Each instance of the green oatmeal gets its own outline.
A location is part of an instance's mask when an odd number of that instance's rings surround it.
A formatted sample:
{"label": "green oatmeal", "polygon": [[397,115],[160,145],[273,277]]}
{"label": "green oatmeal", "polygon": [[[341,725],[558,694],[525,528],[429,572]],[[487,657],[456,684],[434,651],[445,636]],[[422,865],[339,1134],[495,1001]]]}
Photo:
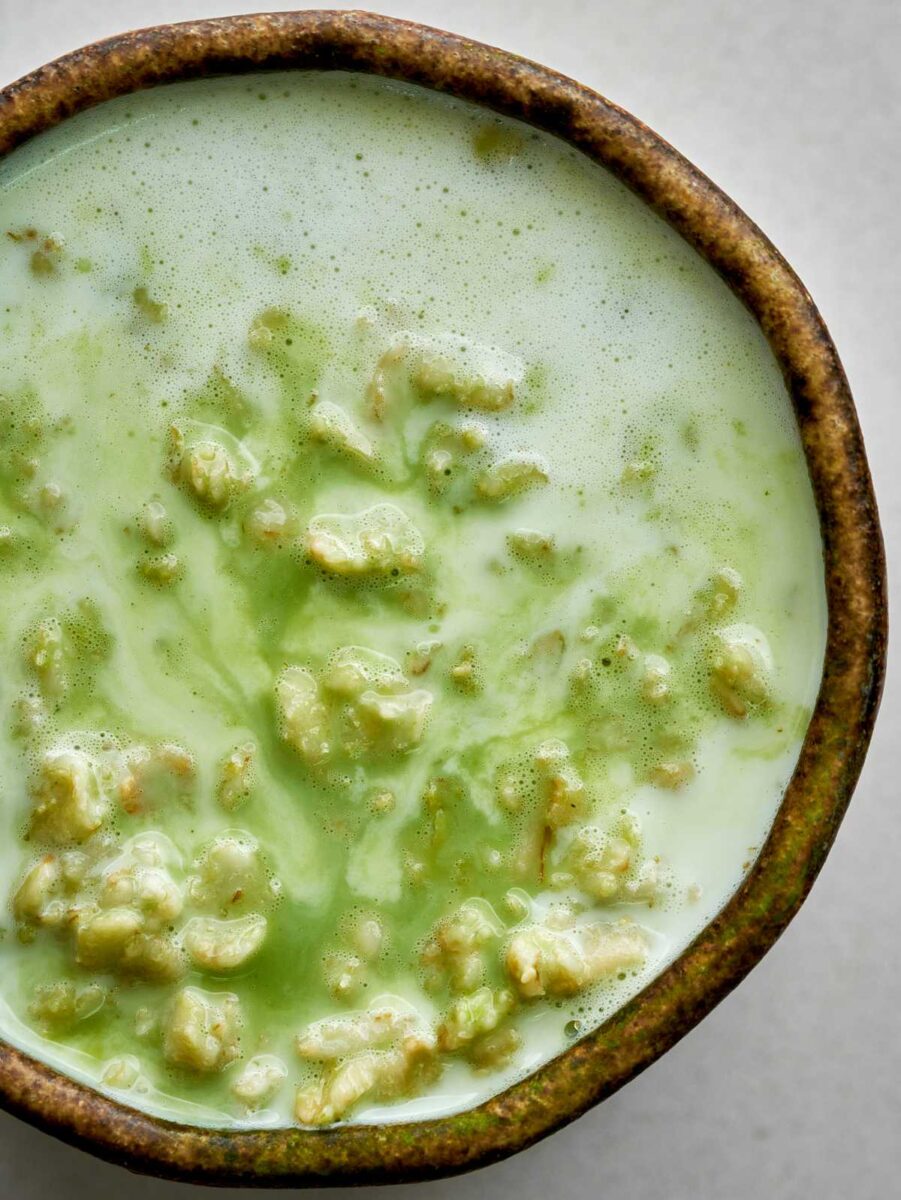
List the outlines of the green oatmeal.
{"label": "green oatmeal", "polygon": [[408,86],[344,74],[295,73],[175,85],[105,104],[36,139],[0,162],[0,868],[7,913],[0,939],[0,1034],[37,1057],[135,1106],[190,1123],[257,1126],[403,1119],[468,1108],[548,1060],[624,1003],[675,957],[733,893],[762,843],[796,759],[818,686],[826,630],[822,561],[816,511],[786,390],[759,329],[708,267],[617,182],[564,144],[473,107]]}

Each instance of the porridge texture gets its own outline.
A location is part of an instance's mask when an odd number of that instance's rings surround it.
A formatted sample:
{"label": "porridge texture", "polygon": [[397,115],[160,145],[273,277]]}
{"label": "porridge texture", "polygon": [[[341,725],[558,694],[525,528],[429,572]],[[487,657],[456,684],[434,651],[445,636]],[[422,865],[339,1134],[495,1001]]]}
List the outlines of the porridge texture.
{"label": "porridge texture", "polygon": [[295,73],[178,84],[99,106],[13,153],[0,166],[0,864],[6,909],[0,941],[0,1034],[12,1043],[131,1105],[194,1124],[259,1126],[409,1119],[473,1106],[566,1048],[650,982],[728,900],[761,846],[795,762],[818,688],[826,628],[821,548],[812,494],[785,387],[759,329],[706,264],[614,180],[563,143],[476,108],[405,85],[342,74]]}

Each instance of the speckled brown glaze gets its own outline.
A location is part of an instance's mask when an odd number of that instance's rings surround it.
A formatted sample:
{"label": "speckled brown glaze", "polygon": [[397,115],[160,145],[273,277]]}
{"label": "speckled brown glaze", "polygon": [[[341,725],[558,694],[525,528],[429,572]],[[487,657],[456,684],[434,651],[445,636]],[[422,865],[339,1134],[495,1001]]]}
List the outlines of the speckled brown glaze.
{"label": "speckled brown glaze", "polygon": [[825,669],[818,702],[792,779],[762,854],[729,904],[667,971],[601,1027],[536,1073],[472,1111],[425,1122],[323,1130],[212,1131],[172,1124],[122,1106],[0,1043],[0,1104],[66,1141],[139,1171],[211,1184],[293,1186],[403,1181],[446,1175],[484,1165],[524,1148],[606,1098],[678,1041],[732,989],[776,940],[806,896],[827,854],[861,768],[878,706],[885,662],[886,618],[884,559],[877,512],[853,402],[836,351],[813,302],[795,274],[756,226],[700,172],[639,121],[590,90],[554,72],[496,49],[427,28],[364,13],[302,12],[241,17],[151,29],[117,37],[65,56],[0,92],[0,154],[80,110],[123,93],[197,76],[282,68],[358,70],[411,81],[479,103],[558,135],[613,172],[665,219],[718,271],[759,321],[784,372],[805,448],[821,521],[829,615]]}

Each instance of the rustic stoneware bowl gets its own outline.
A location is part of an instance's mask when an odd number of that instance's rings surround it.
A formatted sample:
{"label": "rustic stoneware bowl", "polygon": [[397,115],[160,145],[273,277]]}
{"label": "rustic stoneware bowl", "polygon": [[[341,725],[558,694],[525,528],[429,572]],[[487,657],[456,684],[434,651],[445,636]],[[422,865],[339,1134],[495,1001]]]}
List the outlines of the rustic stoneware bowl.
{"label": "rustic stoneware bowl", "polygon": [[0,1042],[0,1105],[51,1133],[135,1170],[211,1184],[294,1186],[414,1180],[459,1172],[498,1160],[535,1142],[610,1095],[678,1041],[734,987],[776,940],[803,901],[826,857],[858,776],[875,718],[884,670],[886,627],[884,560],[875,501],[851,395],[833,344],[810,297],[789,266],[755,225],[701,173],[647,127],[597,94],[546,68],[457,36],[370,14],[312,12],[249,16],[155,28],[118,37],[70,54],[0,91],[0,155],[88,106],[140,89],[206,75],[289,68],[361,71],[402,79],[456,95],[553,133],[608,169],[677,230],[736,292],[760,324],[780,365],[793,403],[820,515],[828,605],[828,638],[821,689],[796,769],[760,857],[724,910],[661,976],[605,1024],[537,1072],[472,1111],[428,1121],[324,1130],[215,1131],[173,1124],[126,1108]]}

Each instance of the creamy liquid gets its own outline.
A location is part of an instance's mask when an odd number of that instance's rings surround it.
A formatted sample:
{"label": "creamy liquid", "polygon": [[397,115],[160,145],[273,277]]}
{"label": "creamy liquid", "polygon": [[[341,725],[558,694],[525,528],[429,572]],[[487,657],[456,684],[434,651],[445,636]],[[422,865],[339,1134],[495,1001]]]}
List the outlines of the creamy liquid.
{"label": "creamy liquid", "polygon": [[[348,1119],[391,1121],[451,1112],[477,1103],[546,1061],[641,990],[725,904],[760,848],[793,768],[819,683],[826,631],[820,530],[785,384],[758,327],[712,271],[619,183],[563,143],[456,101],[401,84],[341,74],[307,73],[187,83],[107,103],[30,142],[0,165],[0,641],[0,879],[9,894],[37,852],[26,845],[34,772],[47,748],[106,735],[117,746],[176,742],[193,756],[197,776],[190,799],[161,814],[116,819],[118,837],[160,828],[175,842],[185,878],[210,838],[235,827],[253,834],[280,889],[258,965],[226,980],[192,974],[186,982],[239,994],[246,1009],[241,1054],[277,1053],[290,1080],[261,1111],[244,1112],[227,1087],[241,1063],[202,1079],[167,1069],[156,1033],[135,1037],[136,1012],[167,1003],[176,986],[113,982],[113,1008],[59,1033],[28,1015],[35,988],[59,976],[81,980],[65,942],[44,933],[21,945],[11,915],[0,948],[0,1031],[9,1042],[130,1104],[192,1123],[266,1125],[291,1122],[293,1083],[303,1079],[290,1041],[311,1019],[362,1008],[375,996],[400,994],[434,1022],[445,1003],[425,991],[417,957],[423,936],[467,896],[489,897],[512,932],[517,920],[498,906],[515,879],[480,851],[507,853],[517,829],[495,804],[496,772],[549,737],[572,746],[600,827],[630,811],[640,826],[641,859],[660,862],[655,903],[591,905],[576,887],[526,886],[533,921],[573,899],[578,919],[630,917],[647,937],[647,961],[567,999],[522,1003],[515,1020],[523,1045],[505,1066],[481,1073],[457,1056],[421,1095],[388,1104],[364,1099]],[[420,685],[433,695],[425,736],[412,752],[354,769],[345,785],[327,785],[280,740],[272,688],[286,664],[322,672],[338,647],[363,645],[406,665],[418,645],[441,643]],[[273,554],[247,543],[251,497],[276,499],[303,532],[311,517],[396,504],[425,543],[424,597],[322,577],[297,548]],[[372,418],[372,378],[395,346],[453,361],[470,374],[516,380],[509,412],[472,412],[443,398]],[[601,661],[624,633],[639,654],[666,655],[687,701],[692,777],[671,789],[652,776],[664,754],[638,694],[621,681],[607,702]],[[253,482],[224,514],[206,512],[171,471],[170,426],[218,441]],[[425,789],[438,772],[462,781],[465,800],[450,840],[467,862],[465,887],[449,886],[446,862],[424,889],[411,880]],[[389,931],[389,947],[352,1003],[330,1000],[320,978],[348,910],[377,914]],[[740,720],[711,696],[708,647],[723,628],[751,644],[766,669],[767,700]],[[17,702],[40,692],[32,653],[36,626],[57,620],[71,653],[69,690],[29,738],[13,734]],[[341,406],[378,449],[378,471],[309,443],[310,393]],[[508,454],[537,455],[549,481],[499,503],[471,501],[471,478]],[[449,491],[423,457],[435,420],[478,423],[489,441],[471,462],[452,439]],[[252,787],[243,806],[225,813],[215,794],[222,757],[251,740],[259,747]],[[724,568],[742,579],[734,610],[675,648],[712,578]],[[508,535],[526,528],[554,538],[554,564],[536,568],[509,550]],[[141,539],[139,513],[153,499],[164,504],[174,536],[163,552]],[[139,1059],[140,1074],[126,1091],[100,1082],[109,1062],[126,1053]],[[449,674],[472,646],[477,678],[470,692]],[[573,681],[586,657],[593,673],[588,700],[571,700]],[[179,560],[173,583],[147,580],[165,551]],[[407,395],[402,367],[388,369],[388,398]],[[391,813],[372,809],[372,788],[392,791]],[[599,722],[626,732],[591,742]],[[264,312],[282,314],[257,338]]]}

